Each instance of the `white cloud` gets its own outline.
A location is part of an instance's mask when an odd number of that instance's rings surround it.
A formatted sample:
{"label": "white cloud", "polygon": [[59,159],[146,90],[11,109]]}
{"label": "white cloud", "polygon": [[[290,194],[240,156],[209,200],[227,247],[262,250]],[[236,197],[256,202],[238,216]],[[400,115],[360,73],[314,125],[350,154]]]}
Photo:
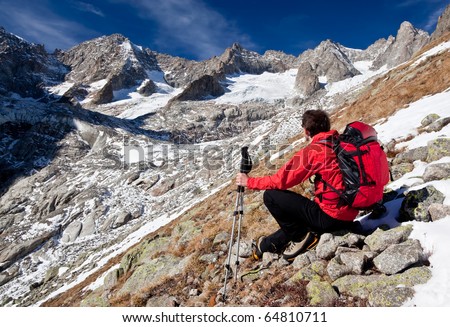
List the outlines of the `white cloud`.
{"label": "white cloud", "polygon": [[135,0],[119,0],[119,2],[130,4],[137,8],[141,17],[145,19],[150,19],[158,25],[158,32],[155,39],[151,40],[156,47],[170,51],[181,50],[194,56],[198,59],[206,59],[215,55],[219,55],[229,46],[234,42],[238,42],[249,48],[254,46],[248,36],[240,32],[236,26],[219,13],[215,11],[200,0],[171,0],[157,1]]}
{"label": "white cloud", "polygon": [[67,49],[79,43],[80,39],[87,35],[96,35],[96,32],[88,29],[76,22],[68,20],[58,16],[48,9],[48,1],[42,1],[34,2],[18,0],[13,2],[9,1],[0,1],[0,6],[2,9],[0,12],[0,20],[7,31],[16,34],[30,42],[41,44],[43,43],[48,51],[52,51],[56,48]]}
{"label": "white cloud", "polygon": [[445,7],[442,7],[433,12],[431,15],[429,15],[428,19],[424,26],[424,28],[427,32],[428,31],[432,32],[436,25],[438,21],[438,19],[445,9]]}
{"label": "white cloud", "polygon": [[92,4],[80,1],[74,1],[73,4],[76,9],[94,14],[103,17],[105,17],[104,13],[98,8],[93,5]]}

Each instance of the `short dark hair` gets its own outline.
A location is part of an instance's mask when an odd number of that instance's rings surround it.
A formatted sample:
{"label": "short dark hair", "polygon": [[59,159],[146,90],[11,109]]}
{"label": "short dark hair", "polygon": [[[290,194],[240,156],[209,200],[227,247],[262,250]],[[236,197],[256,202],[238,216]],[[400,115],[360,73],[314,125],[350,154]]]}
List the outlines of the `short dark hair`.
{"label": "short dark hair", "polygon": [[303,114],[302,121],[302,127],[309,131],[311,137],[321,132],[326,132],[330,130],[330,120],[328,115],[325,111],[321,110],[308,110]]}

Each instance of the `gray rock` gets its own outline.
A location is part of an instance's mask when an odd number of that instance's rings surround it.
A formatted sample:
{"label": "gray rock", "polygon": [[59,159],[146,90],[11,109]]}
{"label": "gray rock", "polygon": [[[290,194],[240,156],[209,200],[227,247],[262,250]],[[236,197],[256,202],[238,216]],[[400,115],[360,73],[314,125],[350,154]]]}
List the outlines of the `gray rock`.
{"label": "gray rock", "polygon": [[413,229],[411,225],[402,225],[395,228],[385,231],[381,229],[377,229],[370,235],[366,237],[364,242],[369,246],[370,250],[379,253],[385,250],[389,246],[393,244],[397,244],[406,241],[411,233]]}
{"label": "gray rock", "polygon": [[263,267],[267,267],[279,259],[279,255],[275,253],[268,252],[264,252],[263,254],[262,261],[262,265]]}
{"label": "gray rock", "polygon": [[396,165],[404,163],[412,163],[417,160],[424,161],[428,160],[427,159],[429,150],[428,147],[418,147],[420,148],[415,148],[407,151],[405,152],[400,152],[394,159],[392,164]]}
{"label": "gray rock", "polygon": [[217,76],[205,75],[198,79],[194,81],[187,86],[184,91],[177,96],[170,101],[183,101],[202,100],[209,97],[217,97],[225,93],[224,89],[220,83]]}
{"label": "gray rock", "polygon": [[122,212],[118,214],[111,226],[112,229],[118,228],[124,225],[130,221],[133,217],[131,213],[129,212]]}
{"label": "gray rock", "polygon": [[167,295],[168,294],[160,296],[155,297],[151,297],[147,302],[146,307],[175,307],[179,305],[179,301],[173,296]]}
{"label": "gray rock", "polygon": [[423,250],[418,240],[412,240],[410,239],[400,244],[395,244],[391,245],[373,260],[373,262],[377,269],[383,273],[388,275],[392,275],[397,273],[421,261],[423,257]]}
{"label": "gray rock", "polygon": [[438,203],[433,203],[428,207],[428,211],[430,215],[431,221],[436,221],[444,218],[448,216],[450,216],[450,206]]}
{"label": "gray rock", "polygon": [[55,229],[41,234],[32,239],[16,244],[12,244],[4,249],[1,250],[0,255],[0,271],[4,270],[13,264],[17,260],[21,257],[26,255],[30,253],[54,236],[58,234],[59,230]]}
{"label": "gray rock", "polygon": [[320,239],[316,248],[316,254],[318,258],[325,259],[331,259],[334,255],[339,245],[335,238],[335,236],[329,233],[325,233],[321,235]]}
{"label": "gray rock", "polygon": [[341,277],[352,273],[352,267],[345,264],[341,261],[340,256],[339,256],[332,258],[329,262],[327,266],[327,272],[332,281],[334,281]]}
{"label": "gray rock", "polygon": [[114,97],[113,91],[113,87],[111,81],[108,81],[103,87],[94,94],[93,94],[91,102],[94,104],[99,105],[108,103],[112,101]]}
{"label": "gray rock", "polygon": [[432,113],[428,115],[421,121],[421,127],[425,127],[431,124],[439,119],[441,117],[438,114]]}
{"label": "gray rock", "polygon": [[411,163],[409,162],[405,162],[400,164],[392,165],[391,168],[390,168],[393,180],[397,180],[407,173],[413,171],[414,167],[415,166]]}
{"label": "gray rock", "polygon": [[388,276],[384,275],[369,275],[365,276],[359,275],[347,275],[340,278],[333,282],[332,286],[337,288],[339,293],[367,299],[372,291],[383,289],[386,289],[390,287],[397,287],[401,285],[404,287],[413,287],[413,286],[426,283],[431,277],[431,271],[426,267],[413,267],[401,273]]}
{"label": "gray rock", "polygon": [[82,223],[78,221],[73,221],[64,231],[61,240],[62,242],[67,243],[75,241],[76,239],[79,235],[81,231],[82,227]]}
{"label": "gray rock", "polygon": [[398,220],[403,222],[406,221],[416,220],[417,221],[423,221],[427,222],[431,220],[430,214],[428,209],[431,204],[436,203],[443,203],[445,196],[433,186],[430,185],[426,187],[418,190],[409,191],[403,201],[401,206],[399,215]]}
{"label": "gray rock", "polygon": [[427,182],[435,180],[441,180],[450,178],[450,163],[440,163],[436,164],[432,164],[430,165],[426,168],[422,178],[423,178],[424,182]]}
{"label": "gray rock", "polygon": [[157,88],[155,84],[152,80],[145,80],[142,84],[138,89],[138,93],[144,96],[149,96],[156,92]]}
{"label": "gray rock", "polygon": [[413,288],[409,287],[390,287],[386,288],[376,289],[371,292],[368,298],[369,305],[372,307],[398,307],[402,306],[405,302],[413,297],[415,292]]}
{"label": "gray rock", "polygon": [[449,156],[450,156],[450,138],[444,137],[442,137],[428,142],[427,145],[428,151],[426,160],[427,162],[431,162],[436,161],[444,157]]}
{"label": "gray rock", "polygon": [[450,124],[450,117],[445,117],[434,122],[428,126],[427,126],[425,130],[428,132],[438,132],[443,128],[449,124]]}
{"label": "gray rock", "polygon": [[[95,234],[96,230],[95,216],[97,215],[97,212],[93,212],[95,213],[89,215],[84,219],[82,223],[82,227],[80,232],[79,237],[82,237],[91,235]],[[102,214],[98,214],[99,216]],[[103,211],[105,210],[100,210]]]}
{"label": "gray rock", "polygon": [[345,252],[341,254],[340,255],[340,259],[343,264],[351,268],[352,273],[357,274],[361,274],[363,273],[366,266],[367,261],[367,257],[365,253],[361,251],[355,252],[351,251],[349,252]]}
{"label": "gray rock", "polygon": [[44,279],[44,284],[58,277],[59,272],[59,268],[58,266],[54,266],[54,267],[49,268],[46,272]]}
{"label": "gray rock", "polygon": [[301,62],[309,62],[317,76],[326,76],[329,83],[330,82],[335,82],[361,74],[353,65],[345,53],[346,52],[341,45],[330,40],[327,40],[320,43],[318,47],[313,50],[308,50],[302,53],[299,57]]}
{"label": "gray rock", "polygon": [[310,299],[310,304],[313,306],[333,306],[338,299],[340,297],[330,283],[323,281],[318,281],[312,280],[307,284],[306,288],[308,295]]}
{"label": "gray rock", "polygon": [[314,251],[308,251],[304,253],[303,253],[296,257],[292,263],[292,266],[296,269],[301,269],[309,265],[313,262],[317,260],[316,252]]}
{"label": "gray rock", "polygon": [[230,239],[230,234],[227,232],[223,231],[219,233],[215,236],[215,237],[213,241],[213,245],[219,244],[221,243],[225,243],[229,241]]}
{"label": "gray rock", "polygon": [[318,77],[309,63],[310,62],[304,62],[300,64],[297,73],[295,83],[295,87],[301,94],[305,96],[309,96],[315,92],[320,89],[320,85]]}
{"label": "gray rock", "polygon": [[340,242],[344,245],[350,248],[353,247],[359,247],[364,242],[365,236],[363,235],[352,233],[347,233],[341,238]]}
{"label": "gray rock", "polygon": [[206,254],[199,257],[199,260],[203,262],[210,263],[216,263],[218,260],[218,254],[214,253],[210,254]]}
{"label": "gray rock", "polygon": [[[242,241],[241,239],[239,246],[239,257],[246,258],[250,257],[252,254],[252,246],[250,241]],[[237,253],[237,244],[236,242],[233,246],[232,253],[235,254]]]}
{"label": "gray rock", "polygon": [[177,274],[184,269],[190,261],[190,256],[183,259],[169,255],[165,255],[148,261],[137,267],[136,268],[131,275],[122,286],[118,293],[120,295],[139,293],[142,289],[156,284],[164,278],[169,278]]}
{"label": "gray rock", "polygon": [[7,283],[14,278],[18,276],[20,272],[18,267],[14,266],[15,267],[11,267],[9,270],[1,272],[0,275],[0,286],[1,286]]}

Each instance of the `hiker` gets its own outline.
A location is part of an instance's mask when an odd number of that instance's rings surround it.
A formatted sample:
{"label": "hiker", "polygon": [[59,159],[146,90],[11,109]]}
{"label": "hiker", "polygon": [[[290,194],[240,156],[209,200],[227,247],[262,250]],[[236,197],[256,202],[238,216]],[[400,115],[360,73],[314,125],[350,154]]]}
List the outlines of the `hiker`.
{"label": "hiker", "polygon": [[[330,120],[328,114],[322,110],[307,110],[302,117],[302,124],[306,137],[310,140],[310,144],[300,150],[281,168],[273,175],[261,177],[250,177],[244,173],[239,173],[236,178],[237,185],[256,190],[266,190],[263,197],[265,205],[277,222],[280,229],[267,236],[261,236],[256,243],[253,256],[258,261],[264,252],[282,253],[286,260],[291,261],[298,255],[314,247],[317,243],[321,233],[344,229],[351,229],[354,220],[358,213],[357,209],[339,203],[339,196],[332,188],[343,190],[343,178],[337,160],[336,155],[332,149],[319,141],[338,136],[338,132],[330,129]],[[307,180],[312,176],[316,176],[315,185],[315,195],[313,201],[288,189]],[[319,179],[327,182],[319,183]]]}

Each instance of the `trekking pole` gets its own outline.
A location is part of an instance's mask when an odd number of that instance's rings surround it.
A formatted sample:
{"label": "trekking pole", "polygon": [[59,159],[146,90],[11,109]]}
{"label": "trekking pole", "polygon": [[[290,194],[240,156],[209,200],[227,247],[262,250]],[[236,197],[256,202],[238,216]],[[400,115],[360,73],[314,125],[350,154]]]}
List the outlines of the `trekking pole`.
{"label": "trekking pole", "polygon": [[[223,296],[223,301],[227,300],[226,299],[226,289],[227,285],[228,277],[231,272],[231,265],[230,267],[232,252],[232,248],[234,244],[234,238],[236,223],[237,218],[238,220],[238,225],[237,238],[236,245],[237,243],[236,263],[235,261],[236,267],[234,274],[234,280],[237,281],[237,272],[239,264],[239,254],[240,240],[241,224],[243,217],[243,196],[245,188],[242,186],[238,186],[235,205],[235,209],[233,213],[233,220],[227,259],[225,266],[225,278]],[[252,162],[250,157],[248,153],[248,147],[243,147],[241,150],[241,161],[240,172],[246,174],[250,172],[252,168]]]}

